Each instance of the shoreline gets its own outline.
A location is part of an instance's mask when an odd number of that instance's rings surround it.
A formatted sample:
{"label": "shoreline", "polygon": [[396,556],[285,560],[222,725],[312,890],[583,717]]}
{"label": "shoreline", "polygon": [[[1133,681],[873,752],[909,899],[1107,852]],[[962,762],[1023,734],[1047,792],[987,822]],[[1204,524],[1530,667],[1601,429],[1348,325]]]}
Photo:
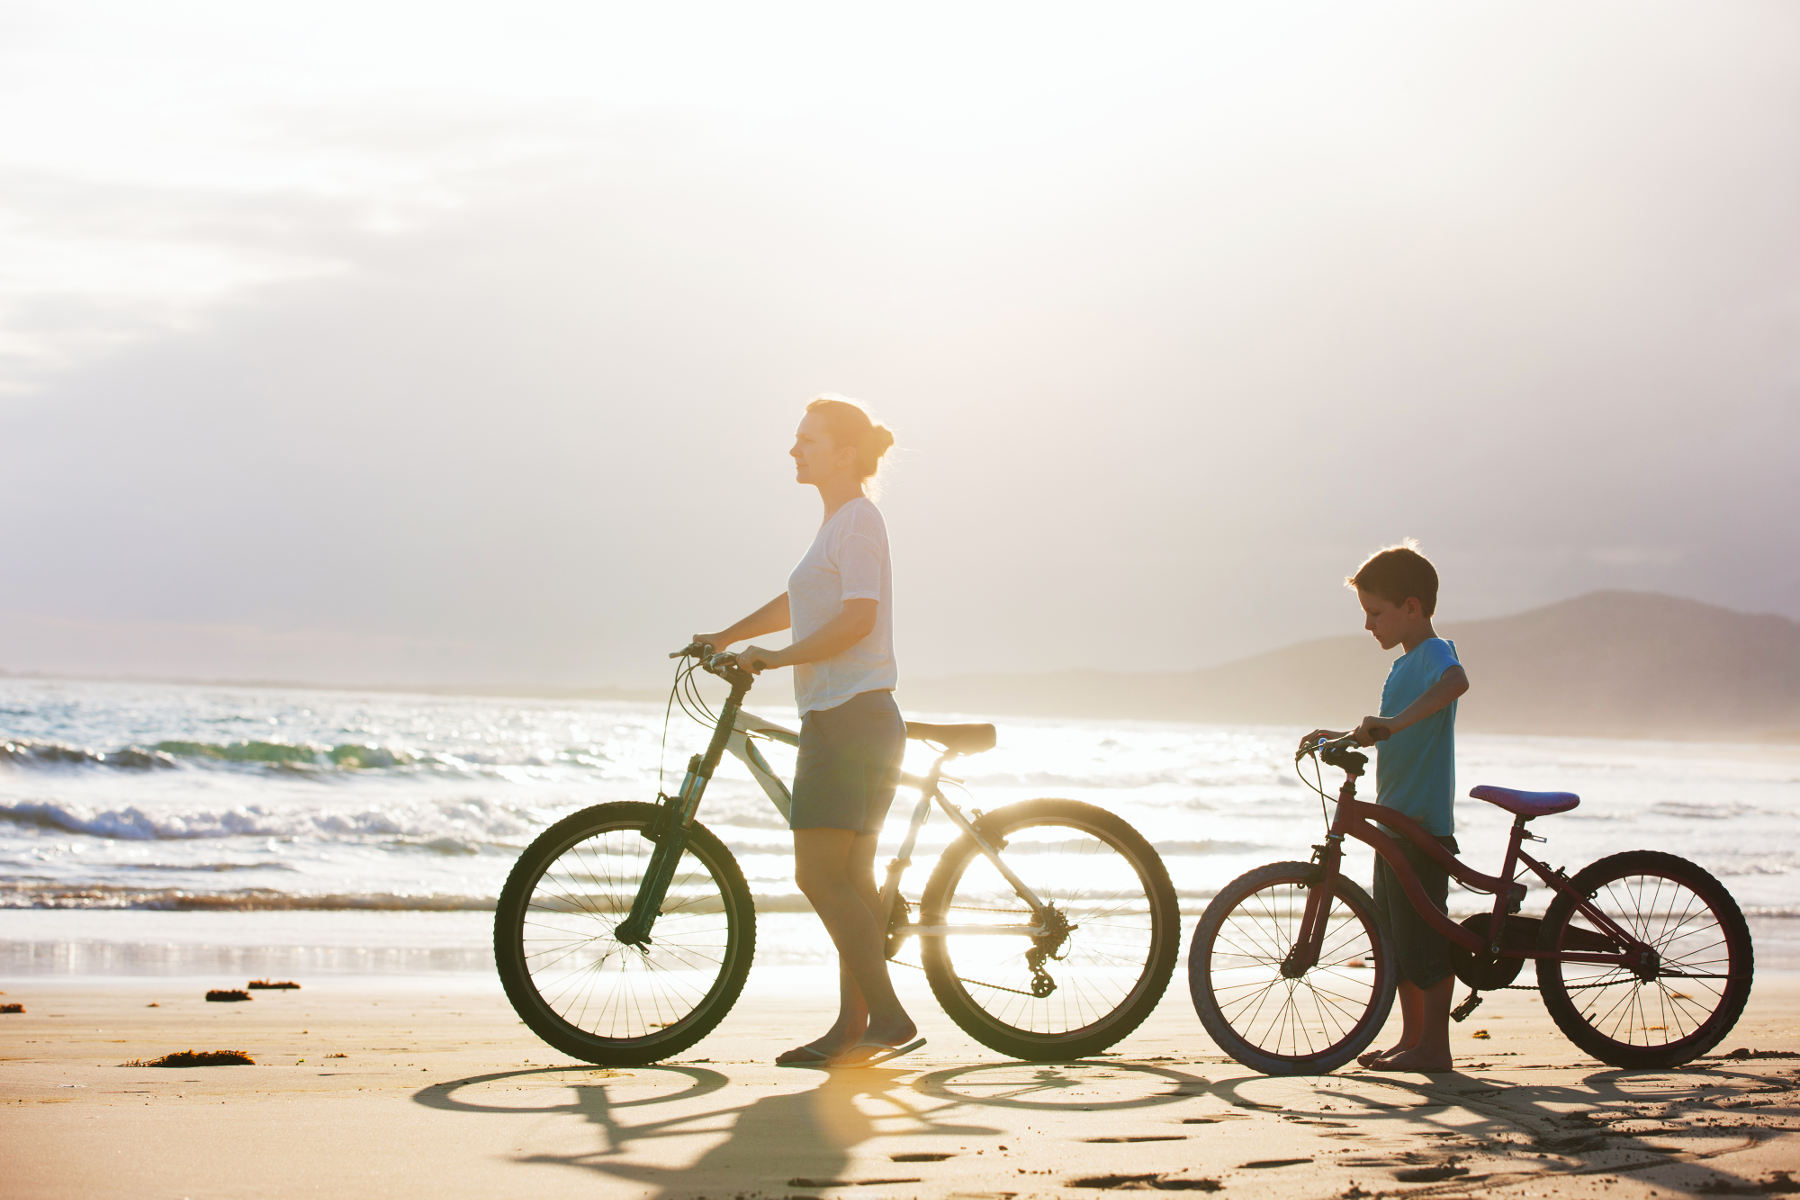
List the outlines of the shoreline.
{"label": "shoreline", "polygon": [[[491,911],[356,910],[192,911],[69,908],[0,910],[0,982],[49,979],[131,980],[215,975],[287,973],[346,976],[392,973],[425,977],[463,975],[493,978]],[[812,913],[757,912],[758,954],[751,973],[831,962],[830,944]],[[1800,977],[1800,918],[1749,916],[1758,976]],[[1184,942],[1205,902],[1183,903]]]}

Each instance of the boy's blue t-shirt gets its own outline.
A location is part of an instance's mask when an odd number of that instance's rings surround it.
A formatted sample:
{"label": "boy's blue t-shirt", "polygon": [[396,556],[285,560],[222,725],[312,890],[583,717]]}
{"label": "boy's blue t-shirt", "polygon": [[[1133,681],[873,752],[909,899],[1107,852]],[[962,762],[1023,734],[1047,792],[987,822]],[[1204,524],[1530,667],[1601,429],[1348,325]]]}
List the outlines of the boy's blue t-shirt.
{"label": "boy's blue t-shirt", "polygon": [[[1457,702],[1377,744],[1377,803],[1417,820],[1434,836],[1446,837],[1454,835],[1454,724]],[[1453,643],[1436,637],[1427,639],[1393,663],[1382,692],[1380,714],[1395,717],[1440,679],[1447,669],[1459,664]]]}

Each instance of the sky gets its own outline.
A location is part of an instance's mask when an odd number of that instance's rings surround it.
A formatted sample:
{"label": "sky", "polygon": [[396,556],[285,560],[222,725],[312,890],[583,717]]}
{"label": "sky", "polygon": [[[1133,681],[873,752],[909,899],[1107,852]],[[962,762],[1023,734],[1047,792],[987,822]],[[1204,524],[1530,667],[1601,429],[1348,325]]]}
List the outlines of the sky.
{"label": "sky", "polygon": [[881,485],[896,571],[896,638],[903,674],[1187,669],[1361,626],[1343,576],[1375,548],[1413,536],[1441,569],[1440,628],[1605,588],[1656,590],[1800,619],[1800,8],[1788,3],[1017,5],[681,5],[0,1],[0,506],[0,669],[24,672],[439,685],[654,686],[689,632],[725,625],[779,592],[820,516],[785,455],[806,399],[823,391],[860,398],[898,436]]}

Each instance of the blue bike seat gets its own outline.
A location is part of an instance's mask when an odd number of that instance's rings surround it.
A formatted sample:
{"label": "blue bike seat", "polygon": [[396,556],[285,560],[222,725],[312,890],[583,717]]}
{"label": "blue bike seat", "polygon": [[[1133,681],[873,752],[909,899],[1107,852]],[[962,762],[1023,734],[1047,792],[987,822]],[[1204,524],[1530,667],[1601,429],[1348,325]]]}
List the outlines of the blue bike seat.
{"label": "blue bike seat", "polygon": [[1579,804],[1579,795],[1565,792],[1530,792],[1483,784],[1472,789],[1470,796],[1493,804],[1517,815],[1529,818],[1572,810]]}

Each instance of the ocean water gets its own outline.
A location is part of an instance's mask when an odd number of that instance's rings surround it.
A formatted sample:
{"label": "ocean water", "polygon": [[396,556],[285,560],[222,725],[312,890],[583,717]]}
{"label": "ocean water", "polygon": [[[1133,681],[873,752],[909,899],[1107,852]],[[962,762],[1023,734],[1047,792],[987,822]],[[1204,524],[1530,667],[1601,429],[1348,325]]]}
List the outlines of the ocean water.
{"label": "ocean water", "polygon": [[[519,851],[547,824],[583,806],[671,791],[708,732],[676,710],[666,729],[662,705],[211,686],[0,679],[0,971],[136,971],[203,953],[231,963],[278,944],[325,969],[484,969],[492,902]],[[1087,720],[1000,719],[997,749],[956,763],[958,804],[988,810],[1041,795],[1078,798],[1119,812],[1159,847],[1190,919],[1224,882],[1261,863],[1305,857],[1324,829],[1319,798],[1297,779],[1290,753],[1298,729]],[[1761,957],[1800,941],[1800,843],[1791,830],[1800,805],[1800,747],[1463,735],[1459,747],[1459,789],[1482,783],[1580,792],[1580,809],[1533,823],[1550,841],[1538,855],[1571,870],[1612,851],[1646,847],[1680,853],[1719,875],[1754,922]],[[789,836],[782,820],[736,760],[726,759],[699,815],[735,852],[762,912],[795,932],[763,941],[759,956],[821,957],[827,950],[792,882]],[[1457,809],[1465,860],[1497,871],[1509,817],[1466,798]],[[952,827],[940,814],[927,825],[906,888],[915,899]],[[747,706],[773,720],[793,721],[790,699],[776,686]],[[904,794],[891,815],[882,859],[912,810]],[[785,776],[793,751],[768,745],[767,757]],[[1485,898],[1453,892],[1452,909],[1475,912]],[[1366,878],[1369,855],[1357,846],[1349,869]],[[930,754],[915,746],[907,765],[922,770]]]}

